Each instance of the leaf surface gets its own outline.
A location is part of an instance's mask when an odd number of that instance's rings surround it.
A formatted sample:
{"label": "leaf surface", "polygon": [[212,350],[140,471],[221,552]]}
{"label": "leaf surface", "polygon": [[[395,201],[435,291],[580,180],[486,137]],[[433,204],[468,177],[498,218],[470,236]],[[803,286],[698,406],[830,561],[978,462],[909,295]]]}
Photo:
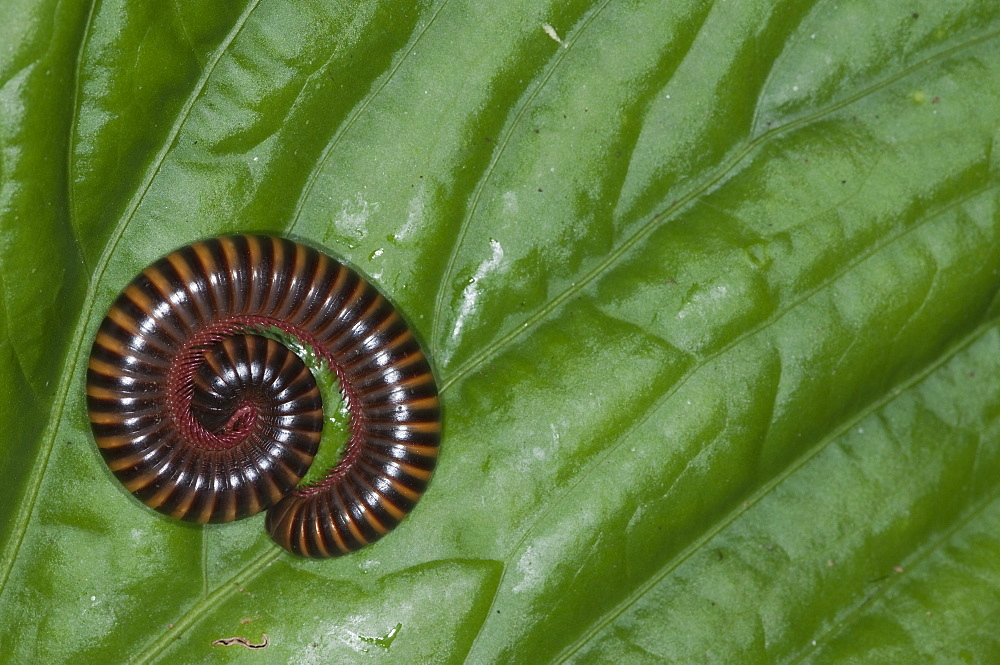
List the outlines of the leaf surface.
{"label": "leaf surface", "polygon": [[[1000,14],[989,0],[948,2],[695,1],[325,2],[157,3],[0,0],[0,340],[0,474],[0,652],[12,662],[250,662],[895,663],[903,660],[995,662],[1000,654],[1000,163]],[[143,266],[195,239],[245,230],[317,242],[370,276],[403,311],[433,357],[446,412],[440,467],[424,500],[392,535],[348,558],[302,561],[273,547],[259,517],[228,525],[179,525],[142,506],[114,481],[93,444],[82,395],[92,336],[116,294]],[[211,645],[220,637],[270,638],[266,651]]]}

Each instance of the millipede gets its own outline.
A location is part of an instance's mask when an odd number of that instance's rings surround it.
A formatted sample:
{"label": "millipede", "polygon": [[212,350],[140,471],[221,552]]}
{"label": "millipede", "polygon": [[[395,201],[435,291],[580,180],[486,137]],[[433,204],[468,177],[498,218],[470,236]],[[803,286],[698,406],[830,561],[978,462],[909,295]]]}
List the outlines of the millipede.
{"label": "millipede", "polygon": [[[232,235],[192,243],[169,254],[143,270],[122,290],[98,329],[89,360],[86,389],[89,418],[100,453],[116,478],[141,502],[173,518],[201,523],[228,522],[267,510],[265,527],[275,543],[296,554],[317,559],[348,554],[380,538],[400,523],[423,494],[435,468],[441,435],[441,407],[430,363],[403,317],[381,292],[349,266],[309,246],[270,236]],[[308,366],[291,350],[265,333],[275,329],[311,348],[336,375],[349,415],[350,436],[336,465],[314,483],[301,484],[319,448],[324,417],[322,395]]]}

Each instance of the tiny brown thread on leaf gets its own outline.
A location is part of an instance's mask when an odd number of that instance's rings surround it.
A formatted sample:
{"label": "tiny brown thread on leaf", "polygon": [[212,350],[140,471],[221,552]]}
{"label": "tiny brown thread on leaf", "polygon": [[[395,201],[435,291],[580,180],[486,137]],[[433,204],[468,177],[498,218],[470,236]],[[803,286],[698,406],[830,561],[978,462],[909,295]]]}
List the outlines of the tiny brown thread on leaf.
{"label": "tiny brown thread on leaf", "polygon": [[247,638],[239,637],[222,638],[215,640],[210,644],[213,646],[229,646],[240,645],[250,649],[262,649],[269,646],[269,639],[267,634],[262,633],[261,638],[261,643],[257,644],[250,642]]}

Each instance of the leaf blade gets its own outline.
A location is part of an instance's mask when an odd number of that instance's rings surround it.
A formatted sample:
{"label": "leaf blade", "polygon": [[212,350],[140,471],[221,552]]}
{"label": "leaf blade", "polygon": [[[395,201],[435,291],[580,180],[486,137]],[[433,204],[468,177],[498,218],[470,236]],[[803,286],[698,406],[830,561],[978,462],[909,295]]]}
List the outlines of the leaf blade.
{"label": "leaf blade", "polygon": [[[872,8],[865,2],[697,3],[527,2],[481,8],[453,0],[401,9],[379,1],[344,7],[312,2],[244,4],[212,17],[178,5],[125,11],[106,3],[76,10],[52,62],[79,75],[79,101],[60,111],[61,130],[26,138],[35,162],[21,173],[0,162],[11,183],[41,192],[61,181],[73,192],[37,237],[45,252],[17,254],[24,242],[1,246],[3,385],[31,387],[2,401],[4,419],[28,414],[17,448],[0,444],[0,459],[15,475],[5,491],[3,539],[7,577],[0,613],[21,630],[0,638],[15,657],[155,662],[207,658],[214,638],[268,632],[278,659],[434,658],[441,662],[675,660],[724,644],[719,658],[746,662],[881,657],[915,644],[925,620],[906,611],[916,594],[948,598],[978,637],[991,618],[992,567],[974,543],[990,552],[997,387],[993,371],[1000,237],[994,146],[998,121],[997,18],[985,1]],[[80,385],[90,334],[115,291],[151,259],[197,237],[239,229],[292,234],[340,253],[388,291],[432,349],[448,416],[441,468],[419,509],[389,538],[350,558],[316,565],[272,551],[258,521],[197,530],[151,516],[112,481],[89,442]],[[873,454],[850,433],[856,423],[902,426],[901,404],[955,409],[982,430],[978,440],[939,413],[928,432],[952,433],[962,445],[938,450],[917,432],[863,439],[909,458],[866,486],[851,455]],[[9,101],[22,61],[48,33],[25,31],[32,46],[0,63]],[[714,594],[754,610],[743,623],[721,621]],[[880,492],[899,501],[881,523],[861,510]],[[870,571],[904,569],[869,605]],[[799,533],[773,515],[801,515],[810,504],[821,518]],[[0,125],[0,142],[9,156],[28,115]],[[965,582],[942,597],[939,579],[972,559]],[[37,298],[24,274],[27,266],[56,275]],[[943,628],[920,647],[940,654],[955,639]],[[5,237],[17,237],[17,208],[0,207]],[[43,109],[53,84],[39,79],[28,106]],[[833,567],[817,555],[823,536],[843,553]],[[942,379],[956,366],[978,372],[976,382]],[[871,637],[892,616],[902,616],[884,643]],[[808,551],[818,570],[777,556]],[[995,645],[985,639],[973,657],[987,663]],[[45,160],[60,149],[71,175]],[[37,332],[55,327],[54,355]],[[960,471],[972,468],[974,490],[962,485]],[[939,385],[937,402],[920,395],[931,384]],[[174,71],[152,71],[157,61],[177,63]],[[453,614],[432,590],[445,589]]]}

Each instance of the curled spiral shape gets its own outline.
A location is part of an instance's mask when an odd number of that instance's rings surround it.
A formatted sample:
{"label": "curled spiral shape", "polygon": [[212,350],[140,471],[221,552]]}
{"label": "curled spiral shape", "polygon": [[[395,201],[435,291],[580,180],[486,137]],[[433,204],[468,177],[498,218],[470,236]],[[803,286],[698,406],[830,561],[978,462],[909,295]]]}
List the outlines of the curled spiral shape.
{"label": "curled spiral shape", "polygon": [[[372,285],[347,266],[310,247],[279,238],[241,235],[216,238],[182,247],[149,266],[122,291],[99,328],[90,357],[87,378],[88,411],[95,439],[109,468],[128,490],[149,506],[172,517],[201,523],[233,521],[267,509],[266,530],[279,545],[296,554],[317,558],[344,555],[374,541],[398,525],[424,492],[435,466],[440,439],[441,417],[437,388],[427,359],[401,315]],[[318,449],[323,422],[321,394],[311,373],[299,357],[280,344],[253,331],[273,326],[309,346],[336,372],[350,415],[351,435],[340,462],[315,484],[297,488]]]}

